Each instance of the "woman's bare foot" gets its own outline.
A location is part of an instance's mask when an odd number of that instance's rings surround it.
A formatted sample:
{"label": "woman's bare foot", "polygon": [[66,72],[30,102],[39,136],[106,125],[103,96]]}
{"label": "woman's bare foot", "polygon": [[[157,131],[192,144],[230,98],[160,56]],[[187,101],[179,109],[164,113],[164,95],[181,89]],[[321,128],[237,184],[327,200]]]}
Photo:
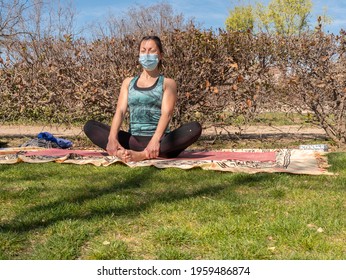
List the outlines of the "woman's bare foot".
{"label": "woman's bare foot", "polygon": [[122,161],[127,162],[129,157],[128,152],[127,150],[123,149],[118,149],[116,155],[116,156],[122,160]]}
{"label": "woman's bare foot", "polygon": [[146,152],[144,151],[140,151],[127,150],[119,149],[116,156],[126,163],[129,162],[136,162],[141,161],[147,159]]}
{"label": "woman's bare foot", "polygon": [[144,151],[139,151],[141,152],[137,151],[129,150],[127,151],[128,153],[128,161],[126,162],[137,162],[147,159],[146,152]]}

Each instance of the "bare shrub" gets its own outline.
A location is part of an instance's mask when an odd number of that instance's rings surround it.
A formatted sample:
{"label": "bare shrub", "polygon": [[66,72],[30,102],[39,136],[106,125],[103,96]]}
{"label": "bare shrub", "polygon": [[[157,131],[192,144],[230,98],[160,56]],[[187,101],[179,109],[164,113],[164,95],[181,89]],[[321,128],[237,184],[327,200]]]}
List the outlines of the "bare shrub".
{"label": "bare shrub", "polygon": [[101,20],[103,21],[94,23],[92,28],[93,32],[91,37],[95,39],[102,39],[106,37],[117,38],[123,38],[129,36],[141,36],[144,34],[156,34],[160,35],[165,32],[171,32],[175,30],[185,30],[194,25],[193,19],[186,19],[183,14],[179,13],[179,14],[174,11],[171,5],[165,2],[161,2],[147,6],[138,5],[132,6],[125,12],[123,16],[110,12],[106,17]]}
{"label": "bare shrub", "polygon": [[286,69],[286,77],[283,83],[277,89],[280,93],[281,99],[299,112],[309,111],[311,117],[308,121],[316,123],[322,127],[330,138],[340,145],[346,144],[346,62],[345,58],[346,44],[346,39],[345,32],[341,31],[340,35],[326,34],[322,32],[311,33],[289,38],[280,38],[278,44],[282,53],[278,55],[276,59],[278,64],[280,64],[282,69]]}
{"label": "bare shrub", "polygon": [[10,1],[4,0],[0,0],[0,44],[3,43],[7,39],[9,39],[15,36],[23,33],[23,30],[21,30],[20,25],[23,21],[23,17],[24,11],[28,8],[27,1],[15,0]]}
{"label": "bare shrub", "polygon": [[185,32],[176,31],[165,36],[167,51],[165,72],[176,79],[179,85],[179,103],[175,117],[178,123],[197,118],[201,122],[219,126],[235,124],[235,120],[241,116],[244,122],[248,122],[259,111],[258,104],[263,103],[270,85],[267,81],[269,77],[265,70],[270,64],[269,49],[260,47],[270,40],[268,36],[256,37],[249,33],[235,32],[231,33],[221,32],[217,34],[210,31],[201,31],[195,28],[191,28]]}
{"label": "bare shrub", "polygon": [[[114,110],[117,96],[122,80],[126,77],[138,74],[140,70],[137,60],[139,37],[129,36],[122,38],[106,38],[89,42],[83,39],[74,40],[71,36],[65,35],[64,39],[45,38],[38,41],[15,41],[7,47],[6,52],[11,59],[5,63],[4,72],[6,79],[2,85],[3,99],[11,110],[1,116],[10,119],[14,119],[20,116],[26,119],[45,119],[52,122],[64,122],[83,121],[89,118],[109,119]],[[271,83],[266,69],[271,63],[269,41],[269,36],[255,37],[251,34],[235,33],[222,33],[217,35],[211,31],[202,31],[192,26],[186,31],[177,30],[160,34],[165,47],[163,69],[164,74],[175,79],[179,86],[179,97],[174,122],[176,126],[186,121],[196,119],[203,123],[218,125],[231,125],[240,115],[246,123],[266,104]]]}

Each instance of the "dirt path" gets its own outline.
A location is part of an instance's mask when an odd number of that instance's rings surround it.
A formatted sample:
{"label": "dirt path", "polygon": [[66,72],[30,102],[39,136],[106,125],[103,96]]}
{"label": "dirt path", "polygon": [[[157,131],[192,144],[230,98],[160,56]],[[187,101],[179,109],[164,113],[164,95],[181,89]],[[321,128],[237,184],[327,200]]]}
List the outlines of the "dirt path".
{"label": "dirt path", "polygon": [[82,131],[82,127],[65,127],[61,126],[29,125],[31,126],[23,125],[0,125],[0,137],[35,137],[41,132],[51,132],[54,136],[59,137],[77,136],[83,133]]}
{"label": "dirt path", "polygon": [[[221,135],[237,137],[241,135],[243,139],[257,137],[261,138],[278,137],[278,136],[292,138],[292,137],[305,138],[325,138],[326,135],[323,129],[316,127],[304,127],[297,125],[290,125],[288,126],[280,126],[276,127],[272,126],[254,126],[242,127],[242,129],[235,127],[226,127],[222,128],[216,127],[208,127],[203,130],[202,136],[212,136]],[[38,133],[46,131],[51,133],[57,137],[84,137],[83,127],[72,127],[56,126],[44,125],[0,125],[0,138],[32,138],[36,137]]]}
{"label": "dirt path", "polygon": [[[84,136],[84,134],[81,127],[46,126],[42,125],[33,125],[29,126],[25,125],[0,125],[0,137],[36,137],[38,133],[46,131],[51,133],[57,137],[69,137]],[[293,135],[317,135],[322,136],[326,134],[323,129],[316,127],[306,127],[290,125],[291,126],[280,126],[276,127],[270,126],[251,126],[242,128],[241,135],[278,135],[282,134]],[[239,128],[234,127],[218,128],[210,127],[203,130],[203,135],[230,134],[237,134],[240,132]]]}

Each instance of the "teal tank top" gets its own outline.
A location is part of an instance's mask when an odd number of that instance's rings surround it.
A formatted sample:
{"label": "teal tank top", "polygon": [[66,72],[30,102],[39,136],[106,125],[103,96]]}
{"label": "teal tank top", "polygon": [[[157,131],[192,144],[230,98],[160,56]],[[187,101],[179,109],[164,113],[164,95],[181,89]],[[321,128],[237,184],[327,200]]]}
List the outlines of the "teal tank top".
{"label": "teal tank top", "polygon": [[[130,82],[128,92],[128,105],[130,116],[130,124],[129,131],[132,135],[143,136],[151,136],[155,133],[161,114],[161,108],[163,92],[163,86],[164,76],[160,75],[154,85],[148,88],[138,88],[137,83],[139,76],[134,77]],[[169,133],[169,129],[167,126],[165,133]]]}

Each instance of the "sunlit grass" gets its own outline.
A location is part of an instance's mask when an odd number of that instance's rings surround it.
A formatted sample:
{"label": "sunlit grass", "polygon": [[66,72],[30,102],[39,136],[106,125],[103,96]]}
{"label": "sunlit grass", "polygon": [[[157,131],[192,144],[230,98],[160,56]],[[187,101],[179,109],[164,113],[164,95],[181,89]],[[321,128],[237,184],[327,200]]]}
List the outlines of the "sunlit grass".
{"label": "sunlit grass", "polygon": [[346,231],[345,209],[346,171],[346,155],[342,153],[329,154],[330,169],[339,176],[301,176],[285,174],[237,174],[198,170],[158,169],[152,167],[131,169],[122,165],[113,165],[105,168],[52,163],[44,164],[30,164],[0,165],[0,259],[7,259],[344,259],[346,255],[345,239]]}

